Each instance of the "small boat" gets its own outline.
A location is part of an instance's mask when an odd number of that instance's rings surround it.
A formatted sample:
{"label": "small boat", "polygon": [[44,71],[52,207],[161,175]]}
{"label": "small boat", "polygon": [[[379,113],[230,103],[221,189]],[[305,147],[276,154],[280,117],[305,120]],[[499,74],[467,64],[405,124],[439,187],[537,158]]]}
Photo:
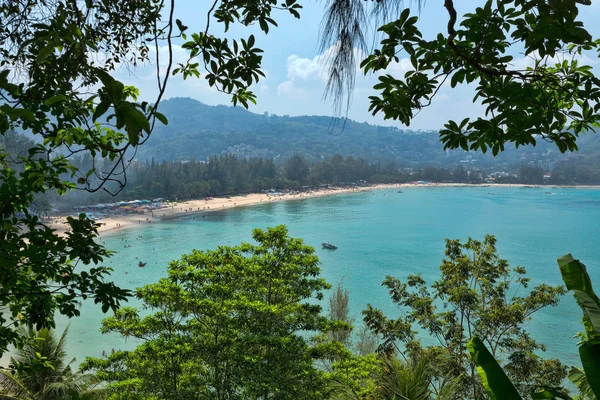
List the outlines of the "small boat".
{"label": "small boat", "polygon": [[140,261],[139,260],[138,266],[142,268],[146,266],[147,263]]}
{"label": "small boat", "polygon": [[404,191],[401,190],[397,191],[397,193],[404,193],[402,192]]}
{"label": "small boat", "polygon": [[550,192],[545,192],[546,196],[547,195],[553,194]]}
{"label": "small boat", "polygon": [[338,247],[329,243],[322,243],[322,247],[328,249],[332,250],[336,250],[337,248]]}

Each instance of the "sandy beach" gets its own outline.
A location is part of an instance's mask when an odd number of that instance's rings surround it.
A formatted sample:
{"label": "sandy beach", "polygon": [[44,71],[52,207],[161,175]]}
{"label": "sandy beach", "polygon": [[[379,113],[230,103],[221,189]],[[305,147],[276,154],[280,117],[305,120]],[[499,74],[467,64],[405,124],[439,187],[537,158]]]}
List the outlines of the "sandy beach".
{"label": "sandy beach", "polygon": [[[535,187],[556,188],[557,186],[510,184],[470,184],[448,183],[432,183],[424,184],[404,183],[402,184],[380,184],[361,187],[339,187],[302,192],[294,194],[284,194],[278,195],[274,194],[258,193],[226,197],[216,197],[212,199],[201,199],[178,202],[168,202],[169,206],[143,215],[137,214],[110,216],[99,221],[99,233],[102,233],[134,227],[140,227],[145,224],[157,223],[161,221],[184,217],[200,213],[275,202],[306,199],[318,197],[385,189],[448,187]],[[50,227],[61,233],[66,231],[66,215],[53,216]],[[578,186],[575,188],[599,188],[594,186]]]}

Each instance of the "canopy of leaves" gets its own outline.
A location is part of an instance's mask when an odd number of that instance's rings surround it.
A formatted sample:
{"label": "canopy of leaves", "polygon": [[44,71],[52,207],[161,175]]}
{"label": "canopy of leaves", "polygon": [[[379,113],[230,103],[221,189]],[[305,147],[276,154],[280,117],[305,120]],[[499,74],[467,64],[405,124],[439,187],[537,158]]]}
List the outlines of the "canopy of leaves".
{"label": "canopy of leaves", "polygon": [[257,244],[244,244],[234,247],[223,247],[210,251],[196,251],[169,264],[168,277],[139,289],[137,295],[152,312],[146,316],[131,308],[124,308],[103,322],[103,332],[117,332],[126,337],[140,338],[145,342],[132,352],[118,352],[105,359],[88,359],[83,368],[95,371],[114,393],[114,398],[210,398],[214,399],[255,398],[304,399],[322,398],[325,387],[324,372],[317,369],[313,362],[336,348],[325,341],[311,343],[310,336],[328,330],[332,322],[322,315],[318,300],[329,286],[319,275],[318,259],[313,250],[300,240],[288,237],[284,225],[264,231],[257,228],[252,234]]}
{"label": "canopy of leaves", "polygon": [[[0,134],[2,138],[13,131],[26,132],[36,139],[27,149],[15,156],[0,147],[0,292],[0,355],[12,344],[23,344],[17,326],[53,327],[55,311],[71,317],[78,315],[77,297],[93,297],[103,311],[116,310],[129,293],[106,281],[111,269],[90,266],[101,263],[110,253],[94,242],[97,226],[85,217],[69,218],[67,234],[58,236],[35,214],[45,208],[33,203],[44,193],[62,194],[76,188],[94,192],[112,189],[119,192],[126,183],[126,170],[136,149],[148,139],[157,122],[165,124],[169,121],[157,109],[170,76],[176,74],[199,76],[197,58],[202,56],[210,85],[231,95],[234,103],[248,104],[255,97],[247,88],[260,77],[261,50],[256,48],[254,36],[231,42],[214,36],[209,29],[210,19],[215,19],[226,26],[235,21],[248,25],[259,23],[264,32],[276,22],[271,17],[272,0],[232,2],[216,0],[209,10],[206,29],[188,40],[184,23],[173,19],[175,0],[25,1],[0,0]],[[111,74],[120,65],[130,66],[155,61],[159,92],[152,103],[137,101],[139,91],[116,80]],[[183,46],[190,51],[190,60],[179,69],[172,69],[172,41],[180,37],[187,41]],[[86,170],[77,168],[72,161],[75,155],[85,155],[93,160]],[[297,17],[300,6],[291,0],[282,8]],[[160,60],[160,46],[167,49],[167,60]]]}
{"label": "canopy of leaves", "polygon": [[[433,39],[425,39],[417,26],[418,16],[410,16],[409,8],[395,15],[403,2],[381,1],[374,7],[372,15],[367,15],[361,1],[330,0],[325,22],[323,43],[337,43],[337,54],[332,58],[330,83],[337,98],[348,93],[352,85],[344,88],[344,82],[352,82],[354,58],[349,55],[356,47],[364,49],[364,28],[373,16],[383,38],[381,45],[361,62],[363,71],[381,73],[376,89],[379,93],[371,98],[370,110],[408,125],[418,112],[431,104],[442,86],[476,85],[473,102],[483,108],[483,116],[449,121],[440,133],[444,148],[486,151],[490,148],[495,155],[504,150],[507,142],[519,146],[533,144],[542,139],[553,142],[561,152],[577,150],[576,137],[597,126],[600,119],[600,80],[593,74],[591,66],[582,63],[582,54],[596,56],[600,42],[592,37],[579,19],[579,13],[592,3],[588,0],[562,0],[540,1],[516,0],[488,0],[461,17],[457,13],[452,0],[443,1],[448,17],[448,25]],[[399,61],[401,56],[410,59],[411,68],[401,77],[385,73],[388,66]],[[515,56],[518,52],[524,54],[526,66],[521,67]]]}
{"label": "canopy of leaves", "polygon": [[[441,266],[441,278],[429,287],[420,276],[410,275],[405,282],[388,276],[382,284],[388,288],[392,299],[402,312],[399,318],[391,318],[369,305],[364,314],[367,325],[378,334],[383,341],[379,350],[390,355],[396,352],[416,358],[424,354],[436,356],[437,379],[448,377],[462,379],[462,396],[466,398],[479,398],[485,392],[466,348],[467,340],[475,334],[488,346],[493,356],[502,359],[506,371],[514,382],[519,382],[521,391],[528,392],[539,385],[555,387],[566,377],[566,368],[557,360],[544,360],[536,352],[545,350],[544,346],[536,342],[525,328],[532,315],[543,307],[554,306],[565,291],[561,286],[555,287],[545,284],[530,288],[525,269],[521,267],[513,268],[497,254],[495,237],[487,235],[483,242],[470,239],[465,243],[447,239],[445,257]],[[440,344],[424,348],[418,338],[418,329],[426,332]]]}

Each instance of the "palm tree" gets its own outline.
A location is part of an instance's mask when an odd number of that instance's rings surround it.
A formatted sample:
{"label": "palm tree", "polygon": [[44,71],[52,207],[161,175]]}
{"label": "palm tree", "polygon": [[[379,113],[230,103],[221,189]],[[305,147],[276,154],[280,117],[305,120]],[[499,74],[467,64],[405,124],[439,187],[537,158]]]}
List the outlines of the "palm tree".
{"label": "palm tree", "polygon": [[430,357],[422,357],[417,360],[412,360],[404,361],[394,358],[383,360],[383,367],[376,378],[377,382],[377,392],[374,397],[379,400],[448,400],[456,398],[459,388],[458,379],[447,380],[443,379],[434,387],[433,383],[434,379],[434,359]]}
{"label": "palm tree", "polygon": [[11,359],[11,363],[15,368],[11,370],[0,370],[0,400],[10,399],[29,400],[68,400],[98,398],[102,393],[98,390],[94,390],[95,385],[93,376],[72,371],[71,366],[75,359],[67,363],[65,345],[68,327],[58,339],[53,330],[44,328],[40,330],[28,329],[21,332],[27,339],[23,347],[17,350],[15,356]]}

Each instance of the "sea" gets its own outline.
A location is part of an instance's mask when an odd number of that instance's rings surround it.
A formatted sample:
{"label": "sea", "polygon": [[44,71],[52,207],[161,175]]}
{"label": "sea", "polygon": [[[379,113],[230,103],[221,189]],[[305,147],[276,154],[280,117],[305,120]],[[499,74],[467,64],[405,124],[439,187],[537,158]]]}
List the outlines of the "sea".
{"label": "sea", "polygon": [[[409,274],[419,274],[430,284],[439,277],[439,267],[444,256],[445,238],[466,240],[470,237],[481,241],[487,233],[496,235],[499,254],[513,266],[525,266],[532,286],[543,283],[558,285],[562,283],[556,261],[559,257],[569,252],[586,264],[600,294],[600,189],[501,187],[484,187],[417,187],[376,190],[300,200],[284,201],[206,213],[104,234],[100,240],[116,254],[104,264],[113,268],[112,279],[120,286],[132,289],[154,282],[165,276],[168,263],[193,249],[203,250],[250,241],[252,229],[286,224],[291,236],[300,238],[313,247],[320,259],[322,275],[332,285],[340,283],[350,292],[350,306],[357,325],[361,323],[361,312],[369,304],[381,309],[391,317],[400,314],[381,283],[388,274],[404,280]],[[535,338],[547,346],[546,357],[557,357],[567,364],[579,364],[575,333],[582,331],[581,312],[570,294],[566,294],[557,306],[540,310],[527,325]],[[79,363],[87,356],[97,357],[114,350],[134,348],[139,342],[116,335],[100,333],[101,321],[107,316],[90,300],[81,304],[81,316],[70,320],[59,318],[58,329],[69,326],[67,353]],[[322,249],[321,242],[329,242],[337,246],[337,250]],[[133,298],[129,305],[140,307],[140,303]],[[137,265],[140,261],[147,263],[143,269]],[[431,338],[423,337],[425,343],[432,343]],[[327,301],[322,306],[327,311]]]}

